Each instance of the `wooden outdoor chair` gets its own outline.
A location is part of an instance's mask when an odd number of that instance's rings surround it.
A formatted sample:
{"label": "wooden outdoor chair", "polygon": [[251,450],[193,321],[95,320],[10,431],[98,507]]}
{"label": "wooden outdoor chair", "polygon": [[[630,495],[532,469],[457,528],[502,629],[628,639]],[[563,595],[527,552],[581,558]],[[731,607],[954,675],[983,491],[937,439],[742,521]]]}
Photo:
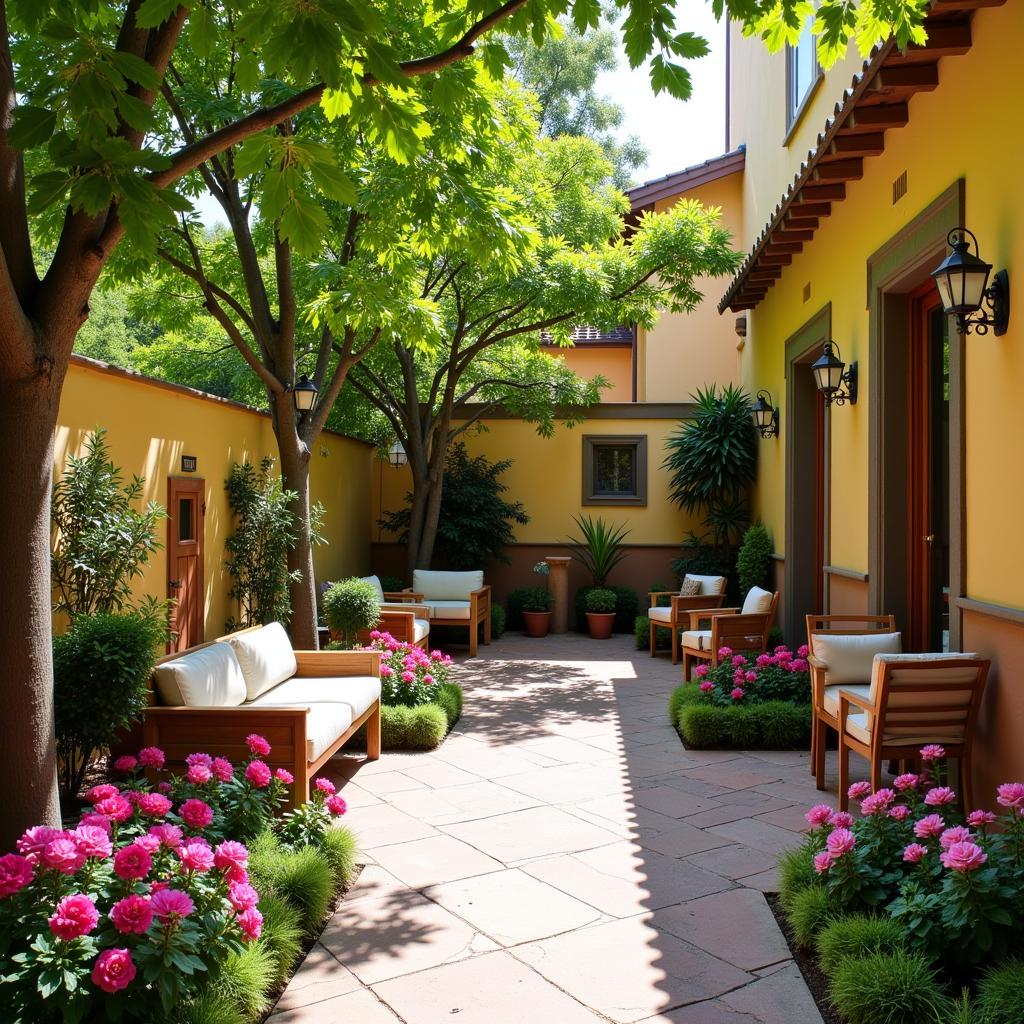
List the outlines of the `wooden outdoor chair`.
{"label": "wooden outdoor chair", "polygon": [[[692,661],[709,661],[712,667],[717,666],[719,648],[728,647],[735,653],[765,653],[768,643],[768,636],[774,622],[779,599],[779,592],[771,593],[754,586],[747,594],[742,608],[726,608],[694,610],[689,612],[689,627],[682,635],[683,679],[690,682]],[[701,629],[703,622],[709,622],[710,628]]]}
{"label": "wooden outdoor chair", "polygon": [[872,788],[880,788],[883,762],[890,760],[918,760],[921,746],[940,743],[959,763],[961,795],[965,814],[972,807],[972,749],[978,712],[991,662],[971,654],[890,654],[875,656],[869,696],[864,696],[841,686],[839,693],[839,796],[841,810],[848,809],[849,755],[851,749],[869,761]]}
{"label": "wooden outdoor chair", "polygon": [[895,615],[807,615],[806,620],[811,686],[812,724],[810,770],[815,775],[817,788],[825,789],[824,780],[827,728],[838,731],[838,694],[840,686],[855,687],[858,693],[865,694],[869,690],[874,654],[879,653],[900,653],[902,636],[896,631]]}
{"label": "wooden outdoor chair", "polygon": [[[669,627],[671,634],[672,663],[677,664],[679,660],[679,633],[689,622],[686,612],[720,607],[724,601],[727,578],[722,576],[697,576],[685,574],[683,584],[684,588],[690,582],[696,581],[699,585],[699,591],[693,594],[671,591],[649,592],[649,650],[652,657],[656,655],[656,629]],[[671,598],[670,606],[658,606],[658,599],[665,597]]]}

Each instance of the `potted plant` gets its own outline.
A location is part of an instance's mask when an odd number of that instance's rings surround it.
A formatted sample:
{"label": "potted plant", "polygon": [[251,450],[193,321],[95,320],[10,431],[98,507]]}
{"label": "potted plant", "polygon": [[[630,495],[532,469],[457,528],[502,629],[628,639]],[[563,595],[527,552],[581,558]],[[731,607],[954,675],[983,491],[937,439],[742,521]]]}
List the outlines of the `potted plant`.
{"label": "potted plant", "polygon": [[611,636],[615,618],[616,596],[613,590],[599,587],[588,592],[586,599],[586,614],[591,637],[595,639],[606,639]]}
{"label": "potted plant", "polygon": [[550,627],[551,611],[553,604],[553,596],[547,589],[540,587],[532,587],[523,591],[521,609],[527,635],[531,637],[543,637],[547,635]]}
{"label": "potted plant", "polygon": [[333,584],[325,592],[322,599],[324,614],[330,632],[331,640],[352,648],[356,644],[359,631],[374,628],[380,622],[380,609],[375,589],[372,584],[360,578],[349,578]]}

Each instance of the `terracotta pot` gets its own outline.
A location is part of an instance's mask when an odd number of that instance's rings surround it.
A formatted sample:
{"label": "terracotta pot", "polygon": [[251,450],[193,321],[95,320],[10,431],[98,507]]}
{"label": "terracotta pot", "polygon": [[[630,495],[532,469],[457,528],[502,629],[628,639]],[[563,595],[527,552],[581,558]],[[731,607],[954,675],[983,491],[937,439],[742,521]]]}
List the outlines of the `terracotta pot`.
{"label": "terracotta pot", "polygon": [[614,623],[616,616],[615,612],[607,613],[601,613],[587,612],[586,615],[591,636],[594,639],[607,639],[611,637]]}
{"label": "terracotta pot", "polygon": [[550,628],[551,611],[536,612],[523,610],[522,614],[526,632],[528,636],[540,638],[547,636]]}

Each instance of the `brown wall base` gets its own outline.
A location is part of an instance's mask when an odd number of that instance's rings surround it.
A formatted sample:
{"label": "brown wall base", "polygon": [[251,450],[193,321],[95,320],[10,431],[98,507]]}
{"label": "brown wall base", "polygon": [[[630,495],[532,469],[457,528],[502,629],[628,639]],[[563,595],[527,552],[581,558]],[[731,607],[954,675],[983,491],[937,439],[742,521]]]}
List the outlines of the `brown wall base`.
{"label": "brown wall base", "polygon": [[868,614],[868,584],[866,580],[857,580],[833,573],[829,575],[827,582],[829,601],[829,614]]}

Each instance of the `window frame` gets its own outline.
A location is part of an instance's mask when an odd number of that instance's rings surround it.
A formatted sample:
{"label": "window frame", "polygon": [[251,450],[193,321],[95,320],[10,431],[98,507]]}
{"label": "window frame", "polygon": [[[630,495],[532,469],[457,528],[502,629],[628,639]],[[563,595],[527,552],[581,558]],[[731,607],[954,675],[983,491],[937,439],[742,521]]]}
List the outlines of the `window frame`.
{"label": "window frame", "polygon": [[787,43],[785,47],[785,99],[786,129],[782,145],[788,145],[802,120],[812,100],[824,79],[824,72],[818,59],[816,39],[812,32],[811,39],[815,47],[814,57],[815,75],[800,101],[794,104],[793,85],[793,61],[797,47]]}
{"label": "window frame", "polygon": [[[647,507],[647,444],[648,438],[646,434],[620,435],[583,435],[582,506],[634,507]],[[634,447],[634,463],[636,483],[634,493],[620,496],[595,492],[595,455],[598,448],[629,447]]]}

